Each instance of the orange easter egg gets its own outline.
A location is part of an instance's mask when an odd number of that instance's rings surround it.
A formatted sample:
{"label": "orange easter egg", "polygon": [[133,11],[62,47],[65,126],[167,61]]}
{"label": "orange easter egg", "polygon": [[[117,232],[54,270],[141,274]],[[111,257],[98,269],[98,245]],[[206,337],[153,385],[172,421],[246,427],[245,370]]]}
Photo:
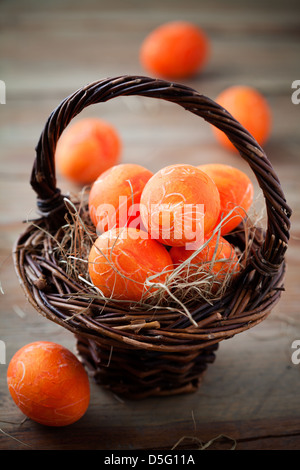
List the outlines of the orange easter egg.
{"label": "orange easter egg", "polygon": [[229,165],[223,164],[213,164],[200,165],[198,168],[210,176],[215,183],[219,191],[220,197],[220,213],[217,221],[217,225],[227,216],[221,226],[221,234],[224,235],[234,230],[246,216],[248,211],[251,206],[253,201],[254,189],[253,185],[249,177],[242,171]]}
{"label": "orange easter egg", "polygon": [[89,213],[92,221],[97,229],[97,233],[99,234],[113,228],[128,226],[135,228],[141,228],[139,206],[141,195],[145,185],[153,174],[150,170],[140,165],[136,164],[125,163],[114,166],[99,176],[93,184],[89,196]]}
{"label": "orange easter egg", "polygon": [[[191,259],[188,271],[191,276],[196,273],[200,266],[204,269],[204,272],[213,274],[213,280],[214,284],[223,282],[228,275],[236,275],[240,270],[238,258],[232,245],[224,238],[217,234],[213,236],[207,237],[204,241],[203,248]],[[171,247],[170,254],[175,268],[192,256],[197,251],[193,250],[189,250],[184,247]]]}
{"label": "orange easter egg", "polygon": [[157,282],[164,283],[173,267],[171,258],[166,248],[155,240],[150,239],[146,231],[133,228],[126,227],[109,230],[98,237],[90,251],[88,262],[89,269],[89,273],[92,283],[101,290],[105,297],[130,301],[139,301],[145,296],[154,291],[155,287],[147,284],[146,281]]}
{"label": "orange easter egg", "polygon": [[[271,111],[268,103],[263,95],[257,90],[248,86],[233,86],[224,90],[216,97],[215,101],[228,111],[256,140],[261,147],[268,141],[271,129]],[[227,137],[224,132],[215,127],[212,127],[215,136],[218,141],[225,149],[237,152],[237,150]]]}
{"label": "orange easter egg", "polygon": [[7,372],[7,382],[9,391],[15,403],[25,415],[34,421],[47,426],[64,426],[74,423],[84,415],[88,407],[90,398],[90,388],[88,376],[83,366],[73,353],[61,345],[46,341],[38,341],[26,345],[17,351],[10,361]]}
{"label": "orange easter egg", "polygon": [[205,173],[192,165],[184,164],[175,164],[164,168],[153,175],[146,184],[141,196],[140,212],[143,223],[152,238],[159,240],[162,244],[173,246],[180,246],[190,243],[198,242],[215,226],[220,210],[220,199],[218,190],[212,179]]}
{"label": "orange easter egg", "polygon": [[55,156],[56,165],[59,173],[68,179],[78,184],[90,184],[102,173],[115,164],[119,163],[121,151],[121,139],[116,128],[109,123],[103,120],[95,118],[85,118],[70,124],[63,132],[58,141]]}
{"label": "orange easter egg", "polygon": [[206,64],[209,54],[210,45],[207,35],[201,28],[194,24],[186,21],[173,21],[161,25],[154,29],[145,39],[142,44],[140,51],[140,62],[145,69],[152,74],[171,79],[184,79],[194,76],[202,70]]}

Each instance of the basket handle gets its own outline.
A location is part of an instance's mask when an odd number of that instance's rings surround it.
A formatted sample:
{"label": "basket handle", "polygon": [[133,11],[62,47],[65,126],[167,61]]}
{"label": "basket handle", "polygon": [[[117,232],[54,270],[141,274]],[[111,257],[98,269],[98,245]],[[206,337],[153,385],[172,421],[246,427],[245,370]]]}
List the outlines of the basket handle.
{"label": "basket handle", "polygon": [[58,140],[63,131],[74,117],[78,115],[83,109],[93,104],[104,102],[119,96],[137,95],[165,100],[179,105],[188,111],[201,117],[206,121],[224,132],[253,171],[264,196],[267,210],[268,224],[263,245],[255,257],[256,268],[264,274],[271,275],[278,270],[283,260],[289,238],[291,210],[287,203],[278,178],[263,150],[249,132],[222,107],[209,98],[200,94],[195,90],[187,86],[149,77],[124,75],[119,77],[110,78],[94,82],[81,88],[62,101],[60,105],[52,112],[47,121],[36,148],[36,157],[33,167],[30,182],[38,197],[37,202],[39,212],[42,216],[54,219],[65,213],[66,209],[60,190],[56,187],[55,162],[55,151]]}

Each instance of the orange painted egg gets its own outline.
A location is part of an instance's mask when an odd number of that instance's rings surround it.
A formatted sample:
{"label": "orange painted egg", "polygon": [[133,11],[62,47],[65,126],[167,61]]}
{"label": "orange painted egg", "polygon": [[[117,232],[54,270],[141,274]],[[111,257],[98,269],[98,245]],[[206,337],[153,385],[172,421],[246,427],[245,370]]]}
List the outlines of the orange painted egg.
{"label": "orange painted egg", "polygon": [[210,49],[210,43],[208,37],[202,28],[190,22],[184,21],[172,21],[161,25],[154,29],[145,39],[142,44],[140,51],[140,61],[142,65],[147,71],[156,76],[172,79],[184,79],[192,77],[201,72],[208,60]]}
{"label": "orange painted egg", "polygon": [[38,341],[26,345],[17,351],[10,361],[7,372],[7,382],[9,391],[15,403],[27,417],[41,424],[49,426],[64,426],[74,423],[84,415],[88,407],[90,399],[90,388],[88,376],[83,366],[73,353],[61,345],[46,341]]}
{"label": "orange painted egg", "polygon": [[219,191],[220,197],[220,213],[217,222],[217,226],[221,221],[221,234],[224,235],[234,230],[242,221],[247,216],[247,212],[252,205],[254,193],[254,187],[249,177],[242,171],[237,168],[224,164],[213,164],[200,165],[198,168],[210,176],[215,183]]}
{"label": "orange painted egg", "polygon": [[101,290],[105,297],[130,301],[139,301],[155,290],[155,286],[147,285],[147,280],[153,283],[164,283],[173,267],[172,261],[168,251],[165,247],[156,241],[149,238],[147,232],[132,228],[127,227],[109,230],[98,237],[91,249],[89,257],[89,272],[92,283]]}
{"label": "orange painted egg", "polygon": [[205,173],[194,166],[186,164],[175,164],[164,168],[153,175],[146,184],[141,196],[140,212],[143,223],[151,237],[166,245],[177,246],[199,242],[215,226],[220,210],[220,199],[217,187],[213,180]]}
{"label": "orange painted egg", "polygon": [[92,186],[89,196],[89,213],[92,221],[97,229],[97,233],[99,234],[113,228],[128,226],[135,228],[141,228],[140,212],[139,205],[142,192],[147,182],[154,174],[149,170],[141,165],[135,164],[125,163],[114,166],[99,176]]}
{"label": "orange painted egg", "polygon": [[112,124],[101,119],[93,118],[84,118],[69,124],[60,137],[56,148],[55,159],[58,171],[62,175],[66,178],[80,185],[90,184],[94,182],[98,176],[109,168],[119,163],[121,154],[122,142],[118,131]]}
{"label": "orange painted egg", "polygon": [[[224,238],[216,234],[217,235],[207,237],[204,241],[203,248],[191,258],[189,267],[187,269],[191,278],[199,271],[199,267],[203,269],[203,273],[211,273],[215,286],[225,281],[226,277],[235,275],[240,272],[240,267],[238,258],[232,245]],[[189,250],[184,247],[171,247],[170,254],[175,267],[180,265],[191,257],[196,252],[192,250]],[[186,275],[187,271],[183,270],[183,274]]]}
{"label": "orange painted egg", "polygon": [[[248,132],[255,138],[259,145],[263,146],[267,141],[270,135],[272,118],[270,107],[265,97],[256,89],[248,86],[243,86],[233,86],[225,89],[216,97],[215,101],[228,111],[235,119],[241,123]],[[226,149],[236,153],[238,151],[223,131],[213,126],[212,128],[215,136],[219,143]]]}

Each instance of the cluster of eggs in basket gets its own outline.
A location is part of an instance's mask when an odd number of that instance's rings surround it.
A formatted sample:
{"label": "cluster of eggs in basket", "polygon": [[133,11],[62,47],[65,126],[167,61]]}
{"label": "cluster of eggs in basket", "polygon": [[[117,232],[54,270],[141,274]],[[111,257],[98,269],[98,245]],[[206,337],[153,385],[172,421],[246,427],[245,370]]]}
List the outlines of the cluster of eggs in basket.
{"label": "cluster of eggs in basket", "polygon": [[122,163],[113,166],[100,175],[93,183],[89,195],[89,213],[98,236],[90,251],[88,262],[90,279],[94,285],[99,288],[105,297],[129,301],[139,301],[146,298],[159,286],[166,282],[173,270],[192,256],[194,270],[199,266],[204,266],[213,271],[215,281],[221,281],[228,271],[239,272],[239,262],[233,246],[226,240],[225,235],[235,229],[243,219],[252,202],[253,196],[253,186],[248,176],[239,169],[223,164],[212,164],[196,166],[188,164],[175,164],[162,168],[154,174],[146,168],[138,164]]}
{"label": "cluster of eggs in basket", "polygon": [[[140,301],[155,291],[155,286],[161,286],[178,266],[191,260],[188,271],[195,277],[195,268],[206,268],[212,273],[213,287],[221,283],[228,273],[239,273],[240,267],[235,250],[224,236],[233,231],[245,217],[253,199],[253,185],[248,176],[241,170],[225,164],[211,164],[196,166],[183,163],[162,168],[154,174],[149,169],[137,164],[120,162],[122,143],[117,129],[106,121],[96,118],[83,118],[68,127],[58,141],[56,152],[56,164],[60,173],[69,179],[84,185],[92,185],[89,197],[89,213],[98,237],[89,254],[89,278],[105,297],[128,301]],[[270,110],[263,96],[254,89],[243,86],[235,86],[224,90],[217,98],[217,102],[236,117],[261,145],[266,141],[270,130]],[[228,150],[237,151],[226,135],[217,128],[212,127],[216,139]],[[182,269],[182,275],[186,276],[187,271]]]}
{"label": "cluster of eggs in basket", "polygon": [[[88,270],[90,281],[107,298],[129,301],[145,300],[167,281],[178,266],[188,265],[189,276],[195,278],[195,270],[211,273],[212,290],[225,279],[241,270],[235,249],[224,236],[236,228],[245,217],[253,201],[253,185],[248,176],[240,169],[224,164],[207,164],[197,166],[184,163],[171,165],[162,168],[154,174],[142,165],[130,163],[122,163],[120,158],[122,143],[117,129],[106,121],[96,118],[83,118],[68,127],[58,141],[56,152],[56,163],[61,174],[78,183],[91,185],[89,197],[89,213],[97,238],[89,253]],[[187,270],[182,268],[181,273],[188,283]]]}

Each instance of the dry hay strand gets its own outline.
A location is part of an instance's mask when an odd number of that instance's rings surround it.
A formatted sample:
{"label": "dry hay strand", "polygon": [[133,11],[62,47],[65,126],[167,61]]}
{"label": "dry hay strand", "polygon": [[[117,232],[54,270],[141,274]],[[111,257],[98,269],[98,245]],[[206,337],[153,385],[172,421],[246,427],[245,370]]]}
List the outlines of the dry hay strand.
{"label": "dry hay strand", "polygon": [[213,444],[218,443],[218,442],[222,444],[229,442],[232,446],[227,450],[236,450],[237,444],[237,440],[232,437],[228,436],[224,434],[221,434],[213,438],[207,442],[204,442],[200,439],[196,437],[192,436],[184,436],[178,440],[178,442],[173,446],[171,450],[180,449],[184,450],[188,449],[197,450],[206,450],[213,447]]}

